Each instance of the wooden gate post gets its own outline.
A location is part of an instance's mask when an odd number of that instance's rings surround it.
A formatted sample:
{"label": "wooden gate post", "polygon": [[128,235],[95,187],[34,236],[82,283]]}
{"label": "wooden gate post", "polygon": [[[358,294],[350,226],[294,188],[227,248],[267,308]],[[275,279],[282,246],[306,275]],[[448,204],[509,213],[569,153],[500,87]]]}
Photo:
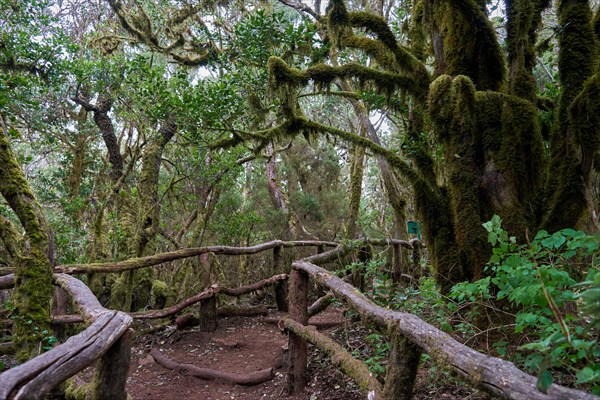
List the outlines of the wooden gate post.
{"label": "wooden gate post", "polygon": [[[284,312],[288,312],[288,291],[287,286],[284,282],[280,281],[275,286],[275,298],[278,309],[278,311]],[[285,273],[284,269],[283,246],[280,245],[273,248],[273,273],[280,274]]]}
{"label": "wooden gate post", "polygon": [[128,329],[107,351],[102,357],[97,368],[95,382],[97,382],[93,389],[93,399],[98,400],[127,400],[126,383],[130,362],[132,329]]}
{"label": "wooden gate post", "polygon": [[383,394],[383,398],[387,400],[411,400],[421,355],[421,350],[405,336],[397,333],[393,332],[391,337],[392,341],[392,346],[389,357],[385,380],[385,384]]}
{"label": "wooden gate post", "polygon": [[[288,392],[293,393],[301,393],[305,388],[307,381],[306,373],[307,365],[307,344],[305,340],[292,332],[289,332]],[[308,291],[309,277],[306,272],[292,268],[289,281],[289,314],[292,319],[303,325],[307,325],[308,321]]]}

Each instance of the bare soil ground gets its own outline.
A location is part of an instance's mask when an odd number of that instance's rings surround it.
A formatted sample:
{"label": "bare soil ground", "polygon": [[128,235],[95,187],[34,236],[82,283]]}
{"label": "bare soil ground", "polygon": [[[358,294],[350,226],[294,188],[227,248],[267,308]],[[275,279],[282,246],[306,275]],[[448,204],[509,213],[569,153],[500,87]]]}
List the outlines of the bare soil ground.
{"label": "bare soil ground", "polygon": [[[265,322],[263,317],[220,318],[218,329],[211,333],[201,333],[195,328],[184,331],[168,331],[137,337],[134,343],[127,389],[134,399],[215,400],[246,399],[250,400],[269,399],[310,400],[352,400],[365,399],[354,383],[329,362],[325,354],[309,345],[309,385],[303,394],[287,395],[285,370],[281,363],[283,346],[287,344],[287,336],[274,324]],[[175,361],[232,373],[242,374],[276,366],[274,380],[254,386],[243,386],[212,380],[204,380],[164,368],[156,363],[148,353],[151,348],[158,348],[161,352]],[[457,383],[442,372],[426,366],[419,371],[415,399],[482,399],[487,397]],[[360,341],[365,329],[347,325],[323,331],[339,339],[342,335],[350,342]],[[341,309],[331,308],[317,317],[325,321],[344,320]]]}
{"label": "bare soil ground", "polygon": [[[127,388],[133,399],[221,400],[246,399],[250,400],[267,399],[309,400],[318,399],[363,399],[355,385],[340,372],[330,365],[318,365],[313,360],[309,367],[312,377],[305,393],[291,396],[286,393],[286,376],[282,363],[282,347],[287,344],[287,335],[283,334],[275,324],[265,322],[263,317],[234,317],[220,319],[218,329],[211,333],[203,333],[194,328],[182,331],[166,331],[161,333],[137,337],[134,342]],[[244,386],[212,380],[204,380],[167,369],[157,364],[148,353],[151,348],[158,348],[162,353],[175,361],[231,373],[242,374],[267,368],[275,367],[275,376],[273,380],[254,386]],[[333,309],[318,317],[326,320],[341,319],[341,311]]]}

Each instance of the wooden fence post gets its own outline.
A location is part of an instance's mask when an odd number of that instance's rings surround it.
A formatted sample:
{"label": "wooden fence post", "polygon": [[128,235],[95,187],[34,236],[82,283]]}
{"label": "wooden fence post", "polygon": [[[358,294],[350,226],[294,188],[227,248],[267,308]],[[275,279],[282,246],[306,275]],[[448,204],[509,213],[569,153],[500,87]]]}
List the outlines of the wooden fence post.
{"label": "wooden fence post", "polygon": [[392,256],[392,281],[398,284],[402,282],[402,258],[401,247],[399,243],[395,243],[391,245],[393,249]]}
{"label": "wooden fence post", "polygon": [[130,362],[132,329],[128,329],[123,334],[107,351],[101,358],[96,371],[96,380],[97,384],[94,387],[93,399],[98,400],[127,400],[126,383]]}
{"label": "wooden fence post", "polygon": [[366,264],[371,261],[372,254],[370,246],[366,243],[360,247],[357,252],[358,261],[363,265],[355,266],[352,272],[352,281],[354,286],[362,292],[366,291],[367,283],[365,279]]}
{"label": "wooden fence post", "polygon": [[[275,297],[277,306],[279,311],[284,312],[288,312],[288,286],[282,280],[275,285]],[[280,274],[285,273],[284,269],[283,246],[280,245],[273,248],[273,273]]]}
{"label": "wooden fence post", "polygon": [[392,346],[389,357],[385,380],[385,384],[383,394],[383,398],[387,400],[411,400],[421,355],[421,350],[405,336],[397,333],[393,332],[391,337],[392,341]]}
{"label": "wooden fence post", "polygon": [[[217,320],[217,305],[216,296],[214,295],[208,298],[201,300],[199,314],[199,330],[202,332],[214,332],[217,328],[218,323]],[[204,253],[199,256],[199,259],[204,271],[204,288],[206,289],[217,284],[217,281],[214,264],[215,262],[214,257],[214,253]]]}
{"label": "wooden fence post", "polygon": [[[68,294],[65,290],[58,286],[53,286],[53,300],[52,315],[64,315],[68,314],[68,307],[70,299]],[[52,324],[52,327],[55,337],[62,341],[66,340],[68,336],[66,332],[66,326],[59,324]]]}
{"label": "wooden fence post", "polygon": [[[301,393],[305,388],[307,381],[306,373],[307,365],[307,344],[305,340],[292,332],[289,332],[288,392],[293,393]],[[307,325],[308,321],[308,289],[309,277],[306,272],[292,268],[289,281],[289,314],[292,319],[303,325]]]}
{"label": "wooden fence post", "polygon": [[416,280],[420,277],[421,273],[420,267],[421,255],[421,242],[415,241],[413,242],[412,243],[412,265],[413,273],[412,273]]}

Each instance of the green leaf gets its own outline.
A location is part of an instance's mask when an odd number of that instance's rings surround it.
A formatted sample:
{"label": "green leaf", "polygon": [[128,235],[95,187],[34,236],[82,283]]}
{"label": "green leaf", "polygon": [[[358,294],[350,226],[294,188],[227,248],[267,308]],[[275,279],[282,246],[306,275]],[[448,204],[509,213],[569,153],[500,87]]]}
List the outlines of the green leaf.
{"label": "green leaf", "polygon": [[600,382],[600,366],[596,365],[591,366],[587,366],[581,370],[577,374],[577,379],[576,384],[593,383]]}
{"label": "green leaf", "polygon": [[546,393],[549,386],[553,383],[553,379],[551,374],[548,370],[544,369],[540,375],[539,375],[536,386],[538,390],[544,393]]}

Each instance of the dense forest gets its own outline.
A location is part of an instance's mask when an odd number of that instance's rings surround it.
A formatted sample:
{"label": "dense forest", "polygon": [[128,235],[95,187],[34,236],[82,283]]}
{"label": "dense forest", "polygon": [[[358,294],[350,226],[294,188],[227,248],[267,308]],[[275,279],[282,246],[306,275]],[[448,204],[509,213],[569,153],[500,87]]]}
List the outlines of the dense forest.
{"label": "dense forest", "polygon": [[[113,263],[146,261],[149,256],[209,246],[249,247],[275,240],[291,243],[334,243],[356,251],[326,268],[353,284],[379,306],[414,314],[464,342],[493,332],[485,352],[506,358],[536,377],[541,391],[556,382],[600,395],[600,272],[600,3],[593,0],[332,0],[328,2],[218,0],[0,0],[0,277],[12,283],[0,287],[0,320],[12,322],[2,338],[22,362],[52,347],[53,272],[75,273],[105,308],[132,313],[167,308],[213,285],[238,287],[291,271],[291,263],[309,255],[309,250],[288,245],[280,263],[249,254],[213,259],[175,257],[155,268],[123,269],[122,274],[105,273]],[[369,335],[371,373],[382,380],[388,350],[400,351],[377,332]],[[411,240],[414,251],[376,241],[385,239]]]}

